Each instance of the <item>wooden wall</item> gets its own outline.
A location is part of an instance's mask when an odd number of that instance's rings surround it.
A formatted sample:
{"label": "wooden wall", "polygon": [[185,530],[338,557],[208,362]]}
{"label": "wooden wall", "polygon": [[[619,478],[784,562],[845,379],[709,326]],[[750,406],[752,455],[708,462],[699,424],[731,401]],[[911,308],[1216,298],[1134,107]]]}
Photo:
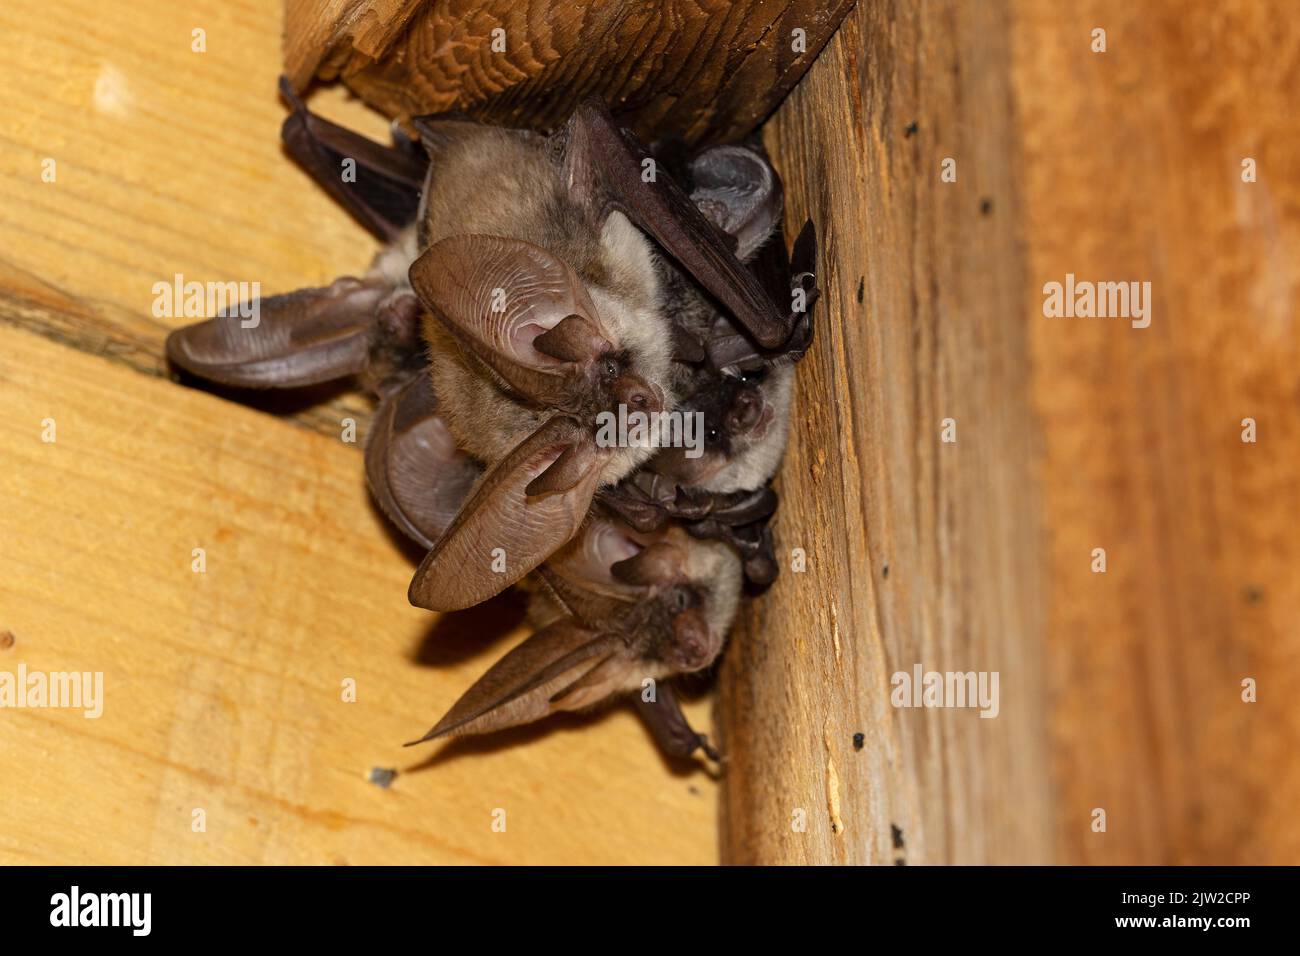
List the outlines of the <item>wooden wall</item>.
{"label": "wooden wall", "polygon": [[[720,717],[734,761],[724,787],[724,859],[742,862],[878,862],[1297,863],[1300,837],[1292,809],[1300,796],[1300,648],[1294,624],[1300,604],[1296,297],[1300,183],[1293,101],[1300,64],[1300,24],[1284,3],[861,2],[771,125],[769,140],[788,183],[790,223],[812,214],[824,239],[829,293],[815,349],[799,373],[799,424],[783,478],[780,545],[808,549],[808,573],[786,573],[769,599],[754,607],[725,667]],[[919,662],[935,670],[999,669],[1002,713],[992,721],[968,711],[896,710],[887,701],[889,675]],[[1078,279],[1152,282],[1152,325],[1140,330],[1124,319],[1044,318],[1043,284]],[[940,442],[940,419],[956,420],[957,442]],[[1240,441],[1244,417],[1258,421],[1258,442]],[[1258,681],[1258,703],[1243,703],[1241,681]],[[1243,158],[1257,160],[1258,182],[1242,182]],[[793,808],[808,809],[806,833],[791,829]],[[956,182],[940,181],[943,158],[956,159]],[[1093,573],[1093,548],[1106,549],[1106,573]],[[1095,27],[1106,29],[1106,52],[1091,51]],[[1106,832],[1093,831],[1095,809],[1106,811]]]}
{"label": "wooden wall", "polygon": [[[259,280],[268,295],[364,269],[376,246],[278,147],[280,22],[278,5],[247,0],[179,4],[155,0],[106,8],[90,0],[50,4],[23,0],[0,7],[0,77],[7,92],[0,131],[0,670],[98,671],[104,674],[105,711],[97,720],[69,710],[0,710],[0,862],[138,865],[142,863],[710,863],[716,861],[716,786],[707,772],[665,765],[635,714],[623,710],[504,735],[483,744],[407,748],[522,631],[517,609],[439,618],[406,605],[414,555],[400,546],[366,497],[359,445],[341,441],[343,418],[354,418],[364,439],[369,403],[354,393],[319,394],[274,416],[165,379],[161,341],[178,318],[153,318],[153,284],[181,273],[189,280]],[[313,107],[378,139],[386,136],[387,121],[336,89],[314,97]],[[401,771],[387,790],[366,780],[374,767]],[[193,548],[206,549],[206,573],[191,571]],[[192,29],[206,29],[206,53],[192,52]],[[56,181],[41,180],[44,158],[56,159]],[[356,702],[344,703],[342,681],[356,680]],[[46,417],[55,420],[55,443],[41,441]],[[506,832],[492,830],[496,808],[506,810]],[[204,832],[192,829],[195,809],[206,811]],[[707,724],[706,701],[695,701],[695,720]]]}
{"label": "wooden wall", "polygon": [[[411,560],[365,500],[358,452],[338,439],[342,418],[366,419],[367,402],[348,391],[264,413],[165,380],[160,341],[175,320],[151,317],[152,283],[172,277],[260,280],[269,294],[363,268],[375,246],[278,151],[279,10],[255,1],[133,4],[108,18],[95,3],[17,1],[0,10],[0,71],[9,94],[0,126],[0,666],[103,670],[108,703],[99,721],[56,710],[0,713],[0,859],[12,862],[712,862],[756,862],[1299,863],[1300,567],[1296,534],[1300,377],[1294,321],[1300,242],[1300,165],[1293,102],[1300,71],[1300,23],[1285,1],[862,0],[768,128],[768,142],[786,179],[790,224],[816,219],[824,251],[818,343],[799,371],[799,421],[781,482],[780,546],[807,554],[748,615],[723,667],[718,722],[730,756],[721,793],[707,773],[664,765],[630,713],[572,720],[441,758],[401,750],[518,632],[507,605],[487,619],[436,620],[404,605]],[[891,707],[889,676],[920,662],[926,669],[999,672],[1000,715]],[[1078,278],[1152,282],[1153,323],[1043,317],[1043,283]],[[312,98],[323,113],[381,139],[387,123],[336,88]],[[364,780],[374,765],[406,770],[387,791]],[[338,699],[344,676],[359,677],[358,703]],[[189,570],[194,546],[208,548],[207,575]],[[489,829],[496,806],[509,811],[507,834]],[[193,808],[208,810],[206,835],[191,830]],[[56,419],[58,442],[41,442],[42,419]],[[1242,679],[1258,681],[1258,702],[1242,702]],[[1245,417],[1257,421],[1258,442],[1240,441]],[[1095,27],[1107,30],[1107,52],[1091,52]],[[1106,549],[1106,573],[1092,573],[1093,549]],[[1241,182],[1244,158],[1256,160],[1257,182]],[[40,179],[45,158],[57,160],[57,182]],[[955,159],[956,182],[940,181],[943,159]],[[193,28],[206,30],[206,53],[191,49]]]}

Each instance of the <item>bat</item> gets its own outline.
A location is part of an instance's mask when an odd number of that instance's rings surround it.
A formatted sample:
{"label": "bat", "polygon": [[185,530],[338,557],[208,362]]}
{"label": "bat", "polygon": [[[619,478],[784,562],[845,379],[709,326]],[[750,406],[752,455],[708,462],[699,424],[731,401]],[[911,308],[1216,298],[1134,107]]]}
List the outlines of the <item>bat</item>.
{"label": "bat", "polygon": [[[417,570],[408,593],[413,604],[439,611],[472,606],[516,582],[575,535],[598,492],[632,473],[653,454],[650,444],[599,445],[594,424],[619,407],[651,414],[671,410],[682,396],[685,378],[672,368],[673,322],[655,247],[723,306],[760,343],[783,344],[797,327],[736,255],[763,240],[780,208],[777,190],[735,191],[718,172],[736,159],[710,155],[701,200],[725,220],[726,233],[712,223],[637,142],[617,128],[602,105],[587,101],[562,130],[549,137],[442,118],[414,121],[432,161],[418,220],[420,255],[410,267],[410,283],[429,311],[423,329],[447,423],[463,449],[486,466],[483,480]],[[770,415],[752,428],[766,430],[772,424]]]}
{"label": "bat", "polygon": [[493,665],[416,744],[442,737],[482,734],[535,721],[561,710],[584,710],[637,693],[637,707],[661,747],[672,756],[686,757],[701,748],[716,761],[717,755],[704,736],[691,729],[667,680],[710,667],[721,651],[739,601],[741,572],[737,555],[724,544],[694,540],[675,526],[646,537],[614,520],[595,520],[539,570],[543,584],[530,601],[529,615],[537,631]]}
{"label": "bat", "polygon": [[[788,408],[788,386],[772,375],[774,400],[752,401],[764,384],[738,362],[774,362],[806,345],[807,319],[780,311],[763,276],[740,265],[762,246],[780,214],[780,183],[763,158],[736,146],[708,150],[689,165],[690,197],[666,175],[649,184],[642,177],[648,155],[597,103],[587,103],[551,138],[439,118],[416,121],[427,158],[402,134],[387,148],[314,116],[281,84],[292,111],[282,130],[287,150],[373,233],[390,243],[365,276],[262,300],[262,324],[251,332],[221,317],[172,333],[167,353],[174,364],[215,382],[248,387],[293,387],[356,374],[381,398],[365,456],[368,481],[385,513],[430,552],[411,582],[412,603],[440,610],[469,606],[518,580],[576,533],[598,486],[608,486],[646,459],[644,449],[594,449],[584,418],[619,401],[653,411],[683,398],[727,424],[721,453],[706,454],[709,475],[677,474],[669,455],[659,470],[718,493],[760,480],[779,460]],[[667,343],[684,343],[708,368],[683,374],[681,363],[664,364]],[[699,530],[730,528],[721,516],[747,513],[726,500]],[[488,565],[492,540],[508,545],[504,571]],[[484,292],[506,294],[501,313],[483,311]],[[428,358],[418,343],[421,305],[432,315],[423,319]],[[359,173],[351,182],[337,172],[349,158]],[[432,371],[433,389],[412,384],[426,370]],[[430,489],[417,476],[444,474]],[[719,382],[728,393],[722,400],[709,394]],[[739,453],[750,434],[756,453]],[[660,244],[651,248],[633,222]]]}

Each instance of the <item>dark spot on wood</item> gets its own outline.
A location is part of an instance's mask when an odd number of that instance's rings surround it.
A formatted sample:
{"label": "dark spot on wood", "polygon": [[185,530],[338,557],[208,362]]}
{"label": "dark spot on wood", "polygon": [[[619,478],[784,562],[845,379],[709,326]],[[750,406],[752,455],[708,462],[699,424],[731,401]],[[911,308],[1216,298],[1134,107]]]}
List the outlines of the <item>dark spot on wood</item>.
{"label": "dark spot on wood", "polygon": [[865,285],[865,277],[861,277],[858,285],[856,298],[859,304],[863,303],[864,299]]}
{"label": "dark spot on wood", "polygon": [[376,767],[371,770],[369,776],[369,781],[382,788],[386,789],[390,787],[398,772],[395,768],[380,768]]}
{"label": "dark spot on wood", "polygon": [[14,646],[16,639],[12,632],[6,630],[4,631],[0,631],[0,650],[10,649]]}
{"label": "dark spot on wood", "polygon": [[897,825],[891,823],[891,833],[894,849],[901,849],[905,847],[903,832]]}
{"label": "dark spot on wood", "polygon": [[888,578],[889,574],[889,565],[885,564],[882,568],[882,578]]}
{"label": "dark spot on wood", "polygon": [[862,750],[864,745],[865,737],[864,733],[858,732],[853,734],[853,745],[855,750]]}
{"label": "dark spot on wood", "polygon": [[894,861],[896,866],[906,866],[906,860],[900,857]]}
{"label": "dark spot on wood", "polygon": [[993,209],[993,203],[992,199],[986,197],[981,200],[980,207],[980,211],[982,215],[986,216],[990,215]]}
{"label": "dark spot on wood", "polygon": [[700,793],[699,789],[693,785],[688,787],[688,791],[690,794],[698,796]]}
{"label": "dark spot on wood", "polygon": [[914,120],[907,125],[904,130],[905,134],[909,138],[917,133],[919,129],[919,126],[918,122]]}
{"label": "dark spot on wood", "polygon": [[[1244,597],[1247,603],[1252,605],[1261,603],[1264,598],[1264,592],[1256,586],[1252,585],[1248,585],[1244,591]],[[3,639],[0,637],[0,646],[3,646]]]}

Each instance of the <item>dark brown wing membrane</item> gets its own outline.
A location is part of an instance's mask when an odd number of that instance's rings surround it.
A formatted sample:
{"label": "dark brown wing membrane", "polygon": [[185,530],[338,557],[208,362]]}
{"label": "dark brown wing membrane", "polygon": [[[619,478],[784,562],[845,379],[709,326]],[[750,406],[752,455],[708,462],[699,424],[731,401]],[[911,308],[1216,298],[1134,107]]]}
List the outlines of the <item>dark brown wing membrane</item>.
{"label": "dark brown wing membrane", "polygon": [[[810,347],[813,336],[813,306],[821,295],[815,278],[816,236],[813,221],[807,220],[795,242],[793,259],[787,255],[780,232],[760,252],[748,267],[770,292],[774,299],[790,310],[788,320],[790,335],[780,347],[773,349],[757,348],[751,339],[724,317],[719,319],[706,345],[710,364],[719,369],[761,362],[798,361]],[[795,309],[795,292],[802,289],[803,310]]]}
{"label": "dark brown wing membrane", "polygon": [[[280,79],[280,92],[293,110],[282,126],[281,135],[287,151],[311,177],[364,226],[382,240],[391,241],[416,218],[428,162],[423,152],[406,143],[393,147],[384,146],[309,112],[293,91],[286,78]],[[349,158],[355,162],[355,181],[345,180],[343,162]]]}
{"label": "dark brown wing membrane", "polygon": [[752,274],[742,266],[724,235],[712,225],[665,170],[658,170],[652,183],[643,179],[648,150],[618,127],[600,100],[589,99],[580,105],[559,137],[565,179],[580,201],[592,206],[620,209],[640,228],[649,234],[765,348],[778,348],[789,338],[790,321],[775,305]]}
{"label": "dark brown wing membrane", "polygon": [[668,683],[659,682],[656,687],[655,700],[647,701],[639,694],[636,699],[636,707],[660,748],[670,756],[682,759],[689,757],[698,749],[702,749],[709,758],[715,761],[721,760],[719,754],[709,743],[706,736],[694,731],[682,710],[676,694]]}

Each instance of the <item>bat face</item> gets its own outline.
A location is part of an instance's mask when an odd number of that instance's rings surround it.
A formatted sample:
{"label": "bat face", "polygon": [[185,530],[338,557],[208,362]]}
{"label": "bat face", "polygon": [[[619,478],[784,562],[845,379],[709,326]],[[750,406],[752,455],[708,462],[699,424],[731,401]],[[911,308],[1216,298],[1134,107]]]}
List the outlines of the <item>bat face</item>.
{"label": "bat face", "polygon": [[[738,557],[726,546],[693,540],[676,527],[656,536],[639,535],[616,522],[594,520],[542,570],[554,597],[539,594],[533,601],[544,605],[533,617],[545,625],[499,661],[467,691],[422,740],[445,736],[483,733],[536,720],[560,710],[581,710],[671,677],[708,667],[720,653],[739,600],[740,574]],[[671,717],[681,717],[673,706]]]}
{"label": "bat face", "polygon": [[711,382],[682,403],[681,410],[688,413],[699,411],[704,417],[704,453],[693,458],[682,448],[661,449],[647,465],[648,469],[687,487],[721,494],[761,487],[775,474],[786,445],[793,379],[793,366],[759,364],[751,369],[731,369],[713,376]]}

